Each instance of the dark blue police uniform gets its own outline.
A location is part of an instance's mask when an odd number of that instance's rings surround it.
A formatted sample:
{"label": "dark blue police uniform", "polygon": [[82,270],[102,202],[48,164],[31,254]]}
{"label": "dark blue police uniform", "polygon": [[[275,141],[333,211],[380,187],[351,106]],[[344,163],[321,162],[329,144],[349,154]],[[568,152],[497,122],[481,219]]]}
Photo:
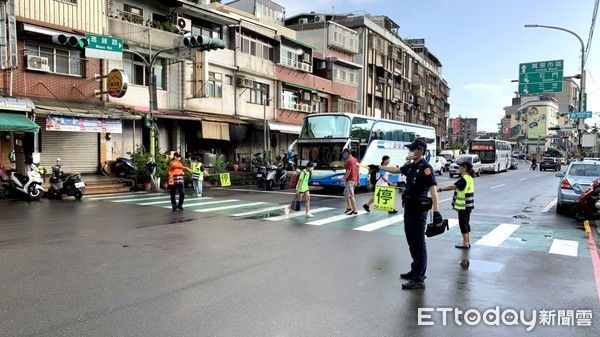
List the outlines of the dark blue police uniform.
{"label": "dark blue police uniform", "polygon": [[402,197],[404,209],[404,227],[408,245],[412,259],[410,275],[414,281],[423,282],[425,278],[425,273],[427,265],[427,255],[425,239],[425,234],[427,215],[427,211],[421,211],[419,200],[423,197],[427,197],[430,187],[437,184],[432,167],[424,158],[418,162],[406,164],[400,168],[401,172],[406,176],[406,185]]}

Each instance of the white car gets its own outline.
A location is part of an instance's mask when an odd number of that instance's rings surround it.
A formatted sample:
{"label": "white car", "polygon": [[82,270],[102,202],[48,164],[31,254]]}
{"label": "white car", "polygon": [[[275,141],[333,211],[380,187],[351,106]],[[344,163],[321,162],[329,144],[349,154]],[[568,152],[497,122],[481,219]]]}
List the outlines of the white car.
{"label": "white car", "polygon": [[446,164],[447,162],[445,158],[441,156],[437,156],[434,165],[434,172],[439,174],[441,176],[446,169]]}
{"label": "white car", "polygon": [[470,154],[465,154],[459,156],[454,163],[450,164],[449,175],[451,177],[460,175],[459,170],[459,166],[461,162],[467,161],[471,163],[473,167],[473,171],[475,172],[475,176],[480,176],[482,168],[480,159],[478,155]]}

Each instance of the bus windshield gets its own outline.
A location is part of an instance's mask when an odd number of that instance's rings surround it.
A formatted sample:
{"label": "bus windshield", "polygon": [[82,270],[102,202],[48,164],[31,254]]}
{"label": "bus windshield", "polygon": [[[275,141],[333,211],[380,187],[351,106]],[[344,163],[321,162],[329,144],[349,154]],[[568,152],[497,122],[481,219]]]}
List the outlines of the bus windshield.
{"label": "bus windshield", "polygon": [[496,162],[496,144],[495,140],[483,141],[480,140],[471,142],[469,154],[477,154],[480,158],[482,163],[492,163]]}
{"label": "bus windshield", "polygon": [[348,116],[340,115],[324,115],[322,116],[311,116],[305,119],[299,139],[300,138],[306,139],[321,138],[346,138],[350,137],[350,127],[351,121]]}
{"label": "bus windshield", "polygon": [[344,146],[345,142],[335,142],[333,143],[318,143],[298,144],[299,152],[299,156],[298,158],[300,167],[304,167],[309,161],[314,163],[315,169],[319,170],[324,169],[338,169],[346,167],[341,152]]}

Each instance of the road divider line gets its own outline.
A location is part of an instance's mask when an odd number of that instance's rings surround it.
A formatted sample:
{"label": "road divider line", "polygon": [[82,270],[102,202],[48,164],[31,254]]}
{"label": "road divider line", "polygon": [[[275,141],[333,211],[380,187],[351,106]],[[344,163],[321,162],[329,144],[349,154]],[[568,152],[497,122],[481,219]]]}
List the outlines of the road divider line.
{"label": "road divider line", "polygon": [[526,179],[528,178],[523,178],[518,181],[521,181],[528,180]]}
{"label": "road divider line", "polygon": [[577,256],[578,250],[578,246],[579,242],[577,241],[570,240],[554,239],[548,253],[554,254],[570,256]]}
{"label": "road divider line", "polygon": [[507,224],[501,224],[495,228],[475,243],[475,245],[482,245],[486,246],[497,247],[501,244],[513,234],[521,225]]}
{"label": "road divider line", "polygon": [[[206,202],[202,202],[190,203],[183,205],[186,207],[190,207],[204,205],[215,204],[229,202],[234,202],[241,201],[238,199],[228,199],[224,200],[219,200]],[[171,205],[167,206],[163,206],[163,208],[171,208]]]}
{"label": "road divider line", "polygon": [[490,189],[494,189],[499,188],[505,186],[505,184],[500,184],[502,185],[498,185],[490,188]]}
{"label": "road divider line", "polygon": [[252,202],[254,203],[249,203],[243,204],[224,206],[219,207],[207,208],[194,210],[192,211],[199,212],[207,212],[223,210],[235,208],[240,208],[265,204],[265,202]]}
{"label": "road divider line", "polygon": [[557,204],[557,198],[555,197],[543,208],[541,212],[544,213],[548,212],[553,206]]}
{"label": "road divider line", "polygon": [[[277,221],[284,220],[289,218],[293,218],[300,217],[305,215],[305,212],[299,211],[292,211],[289,215],[285,215],[266,218],[265,220],[272,221]],[[335,208],[327,207],[323,207],[319,208],[311,209],[311,213],[313,214],[317,213],[334,209]]]}
{"label": "road divider line", "polygon": [[448,198],[446,199],[440,200],[437,202],[444,202],[452,200],[454,198]]}
{"label": "road divider line", "polygon": [[359,215],[363,215],[367,213],[366,211],[358,211],[356,215],[351,215],[343,214],[326,218],[324,219],[313,221],[306,223],[308,225],[320,226],[326,224],[327,224],[345,219],[347,219],[355,217]]}
{"label": "road divider line", "polygon": [[250,211],[242,213],[233,214],[230,216],[236,217],[240,217],[257,214],[264,213],[276,210],[284,209],[288,206],[274,206],[276,207],[271,207],[258,210]]}
{"label": "road divider line", "polygon": [[353,229],[359,231],[369,232],[388,226],[393,224],[399,222],[403,221],[403,214],[399,215],[398,215],[385,219],[355,228]]}

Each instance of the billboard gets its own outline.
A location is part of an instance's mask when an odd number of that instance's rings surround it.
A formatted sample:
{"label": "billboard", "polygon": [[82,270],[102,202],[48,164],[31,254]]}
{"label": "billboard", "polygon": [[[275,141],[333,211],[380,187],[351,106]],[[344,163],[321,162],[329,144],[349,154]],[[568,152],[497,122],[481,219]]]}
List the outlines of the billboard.
{"label": "billboard", "polygon": [[547,133],[546,129],[547,121],[547,106],[531,106],[527,108],[527,123],[526,121],[527,138],[530,139],[545,138]]}

